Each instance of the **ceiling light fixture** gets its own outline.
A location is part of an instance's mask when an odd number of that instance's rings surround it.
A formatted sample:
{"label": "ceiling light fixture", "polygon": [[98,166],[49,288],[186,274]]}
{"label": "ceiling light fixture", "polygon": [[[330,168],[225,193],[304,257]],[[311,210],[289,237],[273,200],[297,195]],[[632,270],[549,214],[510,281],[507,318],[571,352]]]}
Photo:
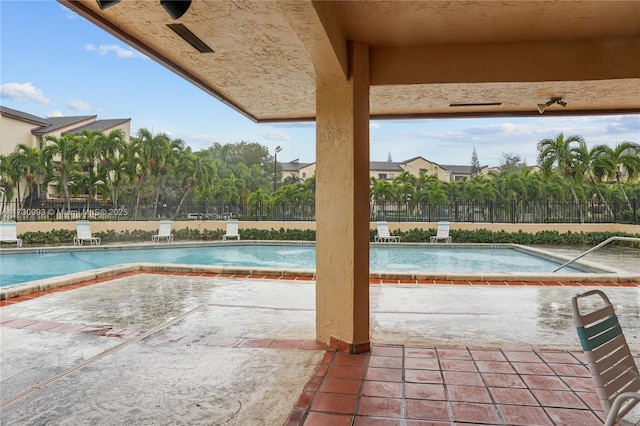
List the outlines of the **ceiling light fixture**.
{"label": "ceiling light fixture", "polygon": [[98,5],[101,10],[104,10],[120,2],[120,0],[97,0]]}
{"label": "ceiling light fixture", "polygon": [[537,108],[540,114],[544,114],[542,113],[550,106],[554,104],[557,104],[563,106],[561,107],[566,107],[567,103],[562,100],[562,97],[551,97],[550,100],[545,103],[541,104],[537,104]]}
{"label": "ceiling light fixture", "polygon": [[[174,20],[178,19],[184,15],[190,7],[192,0],[160,0],[160,3],[165,10]],[[104,10],[120,2],[122,0],[96,0],[98,5],[101,10]]]}
{"label": "ceiling light fixture", "polygon": [[163,7],[171,17],[175,20],[179,18],[185,14],[189,8],[191,4],[192,0],[160,0],[160,2]]}

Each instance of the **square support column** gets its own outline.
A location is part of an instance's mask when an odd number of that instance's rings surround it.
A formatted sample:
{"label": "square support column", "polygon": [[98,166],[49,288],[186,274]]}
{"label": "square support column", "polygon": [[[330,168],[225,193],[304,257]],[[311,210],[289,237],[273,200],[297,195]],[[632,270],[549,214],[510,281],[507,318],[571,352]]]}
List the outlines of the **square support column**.
{"label": "square support column", "polygon": [[317,79],[316,102],[316,216],[317,220],[316,255],[316,331],[317,339],[345,352],[356,353],[369,351],[369,102],[369,48],[365,44],[349,43],[349,75],[347,79],[331,76],[318,75]]}

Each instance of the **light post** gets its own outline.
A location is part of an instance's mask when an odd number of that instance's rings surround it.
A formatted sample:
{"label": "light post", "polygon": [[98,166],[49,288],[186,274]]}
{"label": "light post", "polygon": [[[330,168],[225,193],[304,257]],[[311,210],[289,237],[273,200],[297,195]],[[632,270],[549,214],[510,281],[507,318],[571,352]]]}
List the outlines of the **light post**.
{"label": "light post", "polygon": [[278,145],[275,149],[274,160],[274,177],[273,190],[274,194],[276,192],[277,178],[277,153],[278,153],[283,149],[279,146]]}

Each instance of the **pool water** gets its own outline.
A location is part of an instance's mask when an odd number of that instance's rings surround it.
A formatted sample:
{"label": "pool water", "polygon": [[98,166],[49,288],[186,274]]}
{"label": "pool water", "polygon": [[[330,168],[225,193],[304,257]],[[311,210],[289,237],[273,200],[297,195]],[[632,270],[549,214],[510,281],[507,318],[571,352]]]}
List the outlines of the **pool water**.
{"label": "pool water", "polygon": [[[48,252],[37,254],[12,254],[0,255],[0,287],[77,272],[122,264],[145,262],[167,264],[187,264],[286,269],[315,269],[315,246],[275,245],[255,245],[251,244],[180,248],[159,248],[86,251]],[[496,273],[523,272],[550,273],[560,264],[510,248],[424,247],[371,247],[370,266],[371,271],[414,272],[443,272]],[[563,273],[580,273],[577,269],[563,268]]]}

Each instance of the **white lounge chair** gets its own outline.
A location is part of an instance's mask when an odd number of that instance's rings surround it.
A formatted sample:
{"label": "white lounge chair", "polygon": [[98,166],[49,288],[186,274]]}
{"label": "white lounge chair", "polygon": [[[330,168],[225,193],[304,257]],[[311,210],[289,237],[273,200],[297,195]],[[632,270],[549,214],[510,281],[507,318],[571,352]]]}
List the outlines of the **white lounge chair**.
{"label": "white lounge chair", "polygon": [[74,245],[82,245],[84,241],[88,241],[92,244],[100,245],[101,241],[100,237],[93,237],[90,226],[90,222],[85,220],[86,221],[76,221],[76,236],[74,239]]}
{"label": "white lounge chair", "polygon": [[374,241],[379,242],[400,242],[400,236],[394,236],[390,234],[389,227],[387,222],[377,222],[377,236],[374,237]]}
{"label": "white lounge chair", "polygon": [[159,224],[158,234],[152,236],[152,242],[159,242],[160,238],[165,238],[169,243],[173,242],[173,236],[171,232],[171,220],[162,220]]}
{"label": "white lounge chair", "polygon": [[442,240],[446,243],[451,243],[453,238],[449,235],[450,227],[450,222],[440,221],[442,222],[438,222],[437,231],[436,236],[430,236],[430,242],[433,243]]}
{"label": "white lounge chair", "polygon": [[237,238],[238,242],[240,240],[240,236],[238,230],[239,221],[235,219],[231,219],[227,221],[227,227],[226,232],[223,236],[223,240],[227,241],[227,238]]}
{"label": "white lounge chair", "polygon": [[[619,323],[613,306],[607,296],[601,290],[591,290],[572,297],[572,306],[574,322],[595,387],[603,409],[607,416],[604,426],[612,426],[616,423],[621,426],[640,426],[640,374]],[[585,301],[582,311],[579,302],[579,298],[591,298]]]}
{"label": "white lounge chair", "polygon": [[17,237],[17,226],[15,221],[10,221],[6,222],[0,222],[0,242],[7,242],[11,243],[13,242],[17,243],[17,247],[22,247],[22,240]]}

